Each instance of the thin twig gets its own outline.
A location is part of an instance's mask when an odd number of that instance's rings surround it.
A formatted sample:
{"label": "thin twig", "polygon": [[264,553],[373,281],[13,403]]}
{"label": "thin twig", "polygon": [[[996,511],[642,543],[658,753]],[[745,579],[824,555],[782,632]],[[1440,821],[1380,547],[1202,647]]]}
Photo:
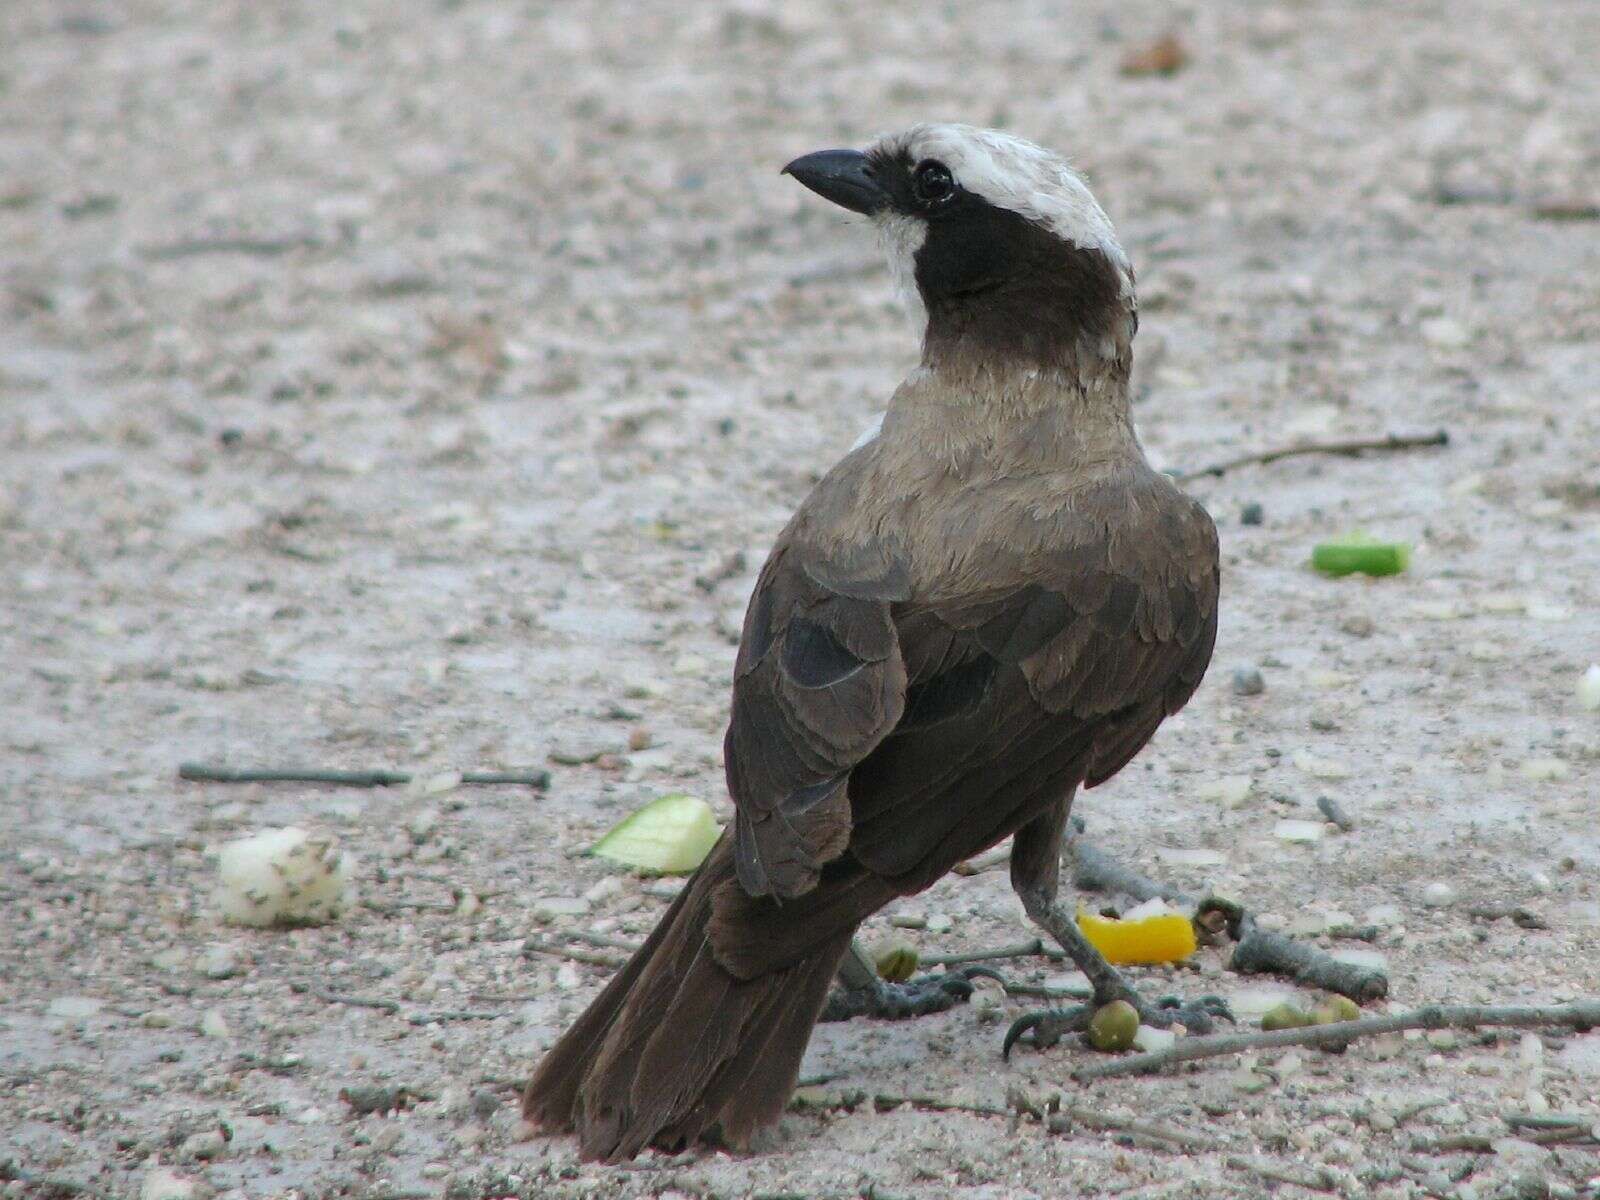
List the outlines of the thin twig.
{"label": "thin twig", "polygon": [[1600,1118],[1576,1114],[1534,1113],[1505,1113],[1502,1118],[1510,1127],[1549,1130],[1578,1128],[1587,1131],[1600,1126]]}
{"label": "thin twig", "polygon": [[1180,483],[1206,477],[1219,477],[1236,468],[1248,465],[1267,464],[1291,457],[1315,454],[1351,455],[1366,451],[1394,451],[1448,445],[1449,433],[1442,429],[1430,434],[1418,435],[1390,434],[1375,438],[1361,438],[1322,442],[1311,442],[1238,456],[1195,470],[1175,473],[1172,477]]}
{"label": "thin twig", "polygon": [[278,238],[226,237],[196,237],[165,244],[153,244],[140,247],[139,252],[143,257],[152,261],[166,261],[212,254],[233,254],[266,257],[274,257],[299,249],[318,249],[322,244],[320,240],[310,236],[301,235]]}
{"label": "thin twig", "polygon": [[399,1011],[400,1005],[392,1000],[338,993],[310,986],[307,991],[316,998],[328,1003],[377,1009],[392,1015]]}
{"label": "thin twig", "polygon": [[1160,897],[1180,907],[1192,907],[1194,902],[1177,889],[1161,885],[1138,871],[1120,864],[1093,845],[1086,842],[1080,837],[1074,837],[1071,844],[1074,867],[1074,885],[1080,890],[1110,895],[1127,895],[1140,902]]}
{"label": "thin twig", "polygon": [[1041,957],[1054,961],[1066,960],[1067,955],[1058,948],[1045,945],[1041,939],[1036,938],[1029,941],[1008,945],[989,950],[923,955],[919,956],[919,964],[927,966],[945,966],[1028,957]]}
{"label": "thin twig", "polygon": [[1432,1005],[1402,1013],[1309,1027],[1180,1039],[1164,1050],[1082,1065],[1072,1073],[1078,1082],[1153,1071],[1173,1064],[1260,1049],[1278,1049],[1297,1045],[1344,1046],[1355,1039],[1414,1029],[1560,1026],[1584,1031],[1600,1024],[1600,999],[1563,1005],[1529,1006]]}
{"label": "thin twig", "polygon": [[548,954],[569,959],[576,962],[613,969],[622,967],[626,961],[615,956],[573,946],[558,945],[536,937],[529,937],[523,942],[522,953],[525,957],[535,953]]}
{"label": "thin twig", "polygon": [[1448,1101],[1442,1098],[1431,1098],[1414,1102],[1401,1108],[1394,1113],[1394,1120],[1397,1128],[1402,1126],[1422,1113],[1446,1105]]}
{"label": "thin twig", "polygon": [[1077,985],[1050,985],[1006,982],[1002,986],[1007,996],[1017,996],[1048,999],[1062,999],[1085,1000],[1093,998],[1093,987],[1087,984]]}
{"label": "thin twig", "polygon": [[1277,1163],[1269,1160],[1238,1155],[1231,1155],[1226,1158],[1227,1167],[1251,1174],[1265,1181],[1277,1183],[1284,1183],[1314,1191],[1334,1192],[1338,1190],[1337,1180],[1326,1169],[1298,1167]]}
{"label": "thin twig", "polygon": [[[412,773],[383,770],[332,770],[301,768],[263,769],[235,769],[200,763],[182,763],[178,770],[179,778],[190,781],[229,783],[268,782],[304,782],[368,788],[406,785],[413,780]],[[461,784],[504,785],[521,785],[543,790],[549,787],[550,774],[547,770],[527,772],[468,772],[461,775]]]}
{"label": "thin twig", "polygon": [[1077,1123],[1100,1130],[1126,1133],[1175,1144],[1190,1150],[1201,1151],[1216,1150],[1220,1145],[1214,1139],[1162,1123],[1117,1116],[1086,1105],[1069,1105],[1062,1108],[1063,1113]]}
{"label": "thin twig", "polygon": [[582,930],[572,930],[563,933],[569,940],[582,942],[592,946],[619,950],[631,956],[639,950],[640,946],[638,942],[605,934]]}
{"label": "thin twig", "polygon": [[1469,906],[1466,910],[1467,914],[1476,919],[1490,921],[1509,919],[1520,928],[1540,930],[1549,928],[1547,922],[1538,914],[1526,907],[1504,902],[1483,902]]}
{"label": "thin twig", "polygon": [[874,1110],[881,1112],[908,1105],[918,1110],[934,1112],[958,1112],[981,1116],[1008,1117],[1012,1115],[1013,1109],[996,1105],[967,1103],[931,1096],[919,1096],[880,1092],[871,1094],[863,1089],[847,1089],[832,1097],[823,1098],[819,1103],[800,1096],[791,1100],[791,1106],[799,1108],[852,1111],[865,1105],[871,1105]]}
{"label": "thin twig", "polygon": [[494,1012],[470,1010],[442,1010],[440,1011],[420,1011],[409,1014],[407,1019],[410,1024],[420,1026],[435,1023],[458,1021],[492,1020],[501,1018],[504,1014]]}

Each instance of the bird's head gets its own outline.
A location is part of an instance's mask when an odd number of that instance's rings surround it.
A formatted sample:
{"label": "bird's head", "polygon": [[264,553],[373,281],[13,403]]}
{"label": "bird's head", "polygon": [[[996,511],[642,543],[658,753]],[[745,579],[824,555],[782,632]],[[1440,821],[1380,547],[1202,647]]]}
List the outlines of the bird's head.
{"label": "bird's head", "polygon": [[1081,376],[1108,371],[1125,377],[1137,320],[1132,269],[1108,219],[1080,175],[1059,157],[1027,141],[1005,133],[956,124],[925,124],[878,139],[865,150],[826,150],[791,161],[783,170],[813,191],[846,209],[869,216],[877,226],[901,293],[924,327],[924,364],[933,367],[1009,363]]}

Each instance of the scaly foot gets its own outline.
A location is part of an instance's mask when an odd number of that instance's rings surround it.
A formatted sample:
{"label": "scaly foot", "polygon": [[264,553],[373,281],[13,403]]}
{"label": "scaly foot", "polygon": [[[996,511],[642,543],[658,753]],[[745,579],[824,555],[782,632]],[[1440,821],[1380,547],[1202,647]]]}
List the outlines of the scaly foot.
{"label": "scaly foot", "polygon": [[1188,1003],[1175,996],[1164,997],[1151,1004],[1128,989],[1125,994],[1107,996],[1105,1000],[1065,1009],[1053,1009],[1030,1012],[1016,1019],[1008,1030],[1003,1043],[1003,1057],[1008,1058],[1013,1046],[1027,1034],[1027,1041],[1038,1050],[1054,1046],[1067,1032],[1085,1032],[1093,1015],[1104,1004],[1119,999],[1126,1000],[1138,1011],[1141,1024],[1163,1029],[1179,1023],[1192,1033],[1209,1034],[1215,1030],[1217,1019],[1233,1023],[1234,1018],[1226,1002],[1218,996],[1206,995]]}
{"label": "scaly foot", "polygon": [[1004,977],[989,967],[968,966],[943,974],[926,976],[904,983],[890,983],[874,978],[868,986],[840,987],[831,993],[820,1017],[820,1022],[841,1021],[862,1017],[884,1020],[904,1020],[945,1011],[969,999],[973,992],[972,979],[982,977],[993,979],[1004,985]]}

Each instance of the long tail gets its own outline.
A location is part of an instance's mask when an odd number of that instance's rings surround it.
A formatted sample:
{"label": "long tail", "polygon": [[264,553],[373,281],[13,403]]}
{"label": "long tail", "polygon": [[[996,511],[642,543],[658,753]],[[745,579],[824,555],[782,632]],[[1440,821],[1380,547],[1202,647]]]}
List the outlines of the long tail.
{"label": "long tail", "polygon": [[[577,1130],[584,1158],[614,1160],[630,1158],[651,1144],[678,1151],[714,1129],[729,1144],[744,1145],[756,1129],[779,1118],[792,1091],[804,1051],[834,975],[861,915],[888,899],[848,885],[836,890],[839,901],[779,906],[738,896],[730,838],[724,838],[676,899],[645,943],[539,1064],[524,1095],[523,1115],[549,1132]],[[739,924],[728,941],[756,944],[781,955],[782,966],[740,979],[726,970],[714,955],[709,935],[713,922]],[[797,952],[784,954],[781,944],[792,936]]]}

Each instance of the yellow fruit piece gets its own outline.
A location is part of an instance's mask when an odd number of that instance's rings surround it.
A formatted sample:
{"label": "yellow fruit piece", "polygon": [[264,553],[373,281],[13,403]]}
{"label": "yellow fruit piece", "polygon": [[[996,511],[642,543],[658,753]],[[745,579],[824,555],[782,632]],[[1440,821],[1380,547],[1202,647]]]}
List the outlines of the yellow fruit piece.
{"label": "yellow fruit piece", "polygon": [[1100,917],[1080,910],[1078,920],[1080,931],[1113,964],[1149,964],[1179,961],[1190,956],[1196,950],[1196,939],[1190,918],[1181,914],[1169,913],[1128,921]]}

